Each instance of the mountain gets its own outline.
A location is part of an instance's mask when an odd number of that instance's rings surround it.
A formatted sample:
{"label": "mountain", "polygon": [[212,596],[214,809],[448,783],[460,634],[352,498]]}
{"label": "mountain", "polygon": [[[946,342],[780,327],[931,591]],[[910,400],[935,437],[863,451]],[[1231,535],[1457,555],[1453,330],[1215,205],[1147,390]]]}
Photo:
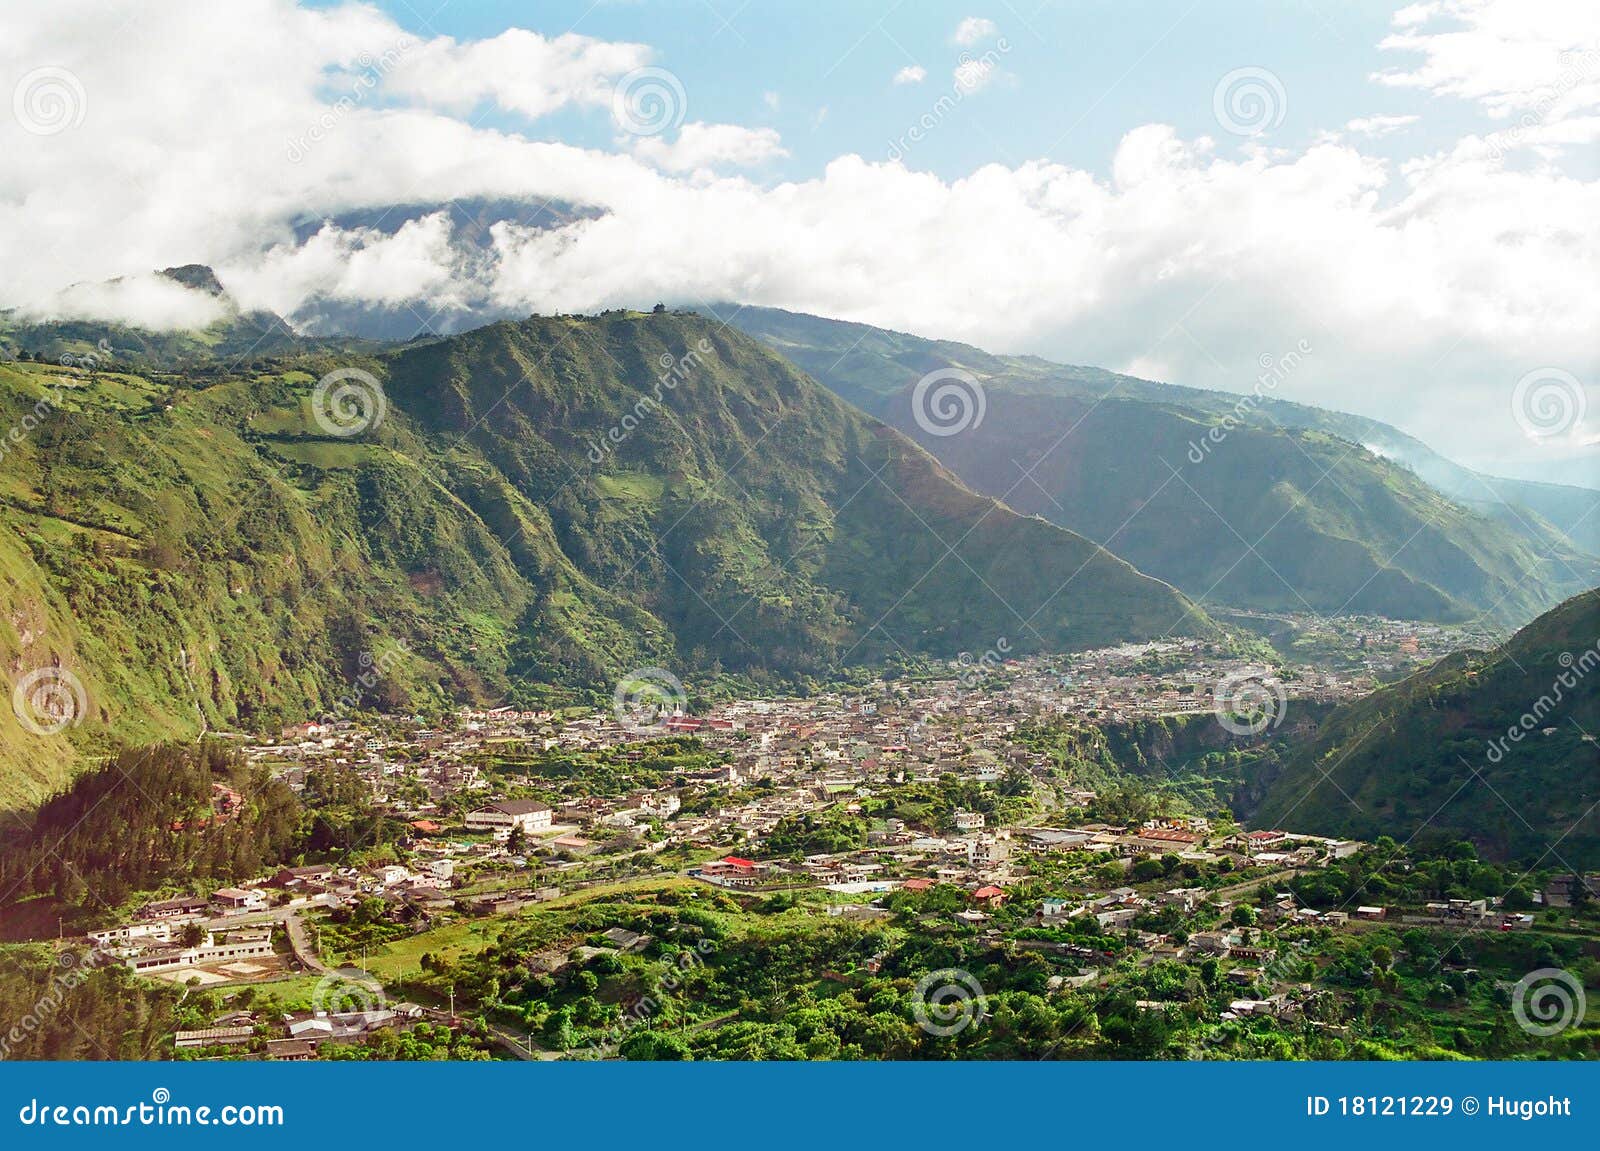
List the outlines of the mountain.
{"label": "mountain", "polygon": [[971,492],[907,438],[854,410],[755,341],[692,313],[527,319],[369,355],[310,348],[230,371],[225,363],[162,375],[25,362],[0,364],[0,426],[19,428],[0,470],[0,662],[7,684],[45,693],[46,720],[78,718],[58,736],[37,735],[0,710],[0,802],[13,806],[55,787],[81,745],[192,736],[202,728],[269,730],[289,721],[358,705],[429,712],[457,701],[595,702],[635,668],[665,668],[697,691],[730,676],[749,686],[800,686],[868,661],[1006,647],[1015,652],[1069,649],[1169,634],[1218,634],[1183,595],[1073,533]]}
{"label": "mountain", "polygon": [[[194,264],[164,269],[155,276],[215,300],[217,319],[201,328],[158,332],[125,324],[91,320],[37,320],[15,310],[0,313],[0,352],[8,359],[24,355],[44,362],[91,367],[115,364],[142,369],[211,366],[303,349],[307,344],[284,318],[267,311],[241,309],[225,290],[210,267]],[[122,281],[114,280],[99,287],[114,288]]]}
{"label": "mountain", "polygon": [[1469,837],[1487,857],[1567,869],[1600,867],[1600,699],[1600,591],[1587,591],[1532,622],[1494,652],[1457,654],[1408,679],[1335,711],[1321,726],[1317,739],[1294,754],[1276,779],[1268,782],[1252,820],[1260,826],[1284,825],[1311,832],[1372,838],[1379,835],[1425,844]]}
{"label": "mountain", "polygon": [[[1205,602],[1324,613],[1347,611],[1441,621],[1486,617],[1514,625],[1600,579],[1600,560],[1576,547],[1542,515],[1483,497],[1475,508],[1451,499],[1394,458],[1403,442],[1426,448],[1384,425],[1270,398],[1201,391],[1026,357],[998,356],[964,345],[769,309],[729,307],[727,321],[762,340],[842,396],[890,423],[921,444],[972,487],[1080,533]],[[1560,488],[1572,497],[1544,503],[1553,516],[1578,524],[1589,493]],[[928,373],[943,373],[920,407],[916,386]],[[948,411],[933,411],[946,386]]]}

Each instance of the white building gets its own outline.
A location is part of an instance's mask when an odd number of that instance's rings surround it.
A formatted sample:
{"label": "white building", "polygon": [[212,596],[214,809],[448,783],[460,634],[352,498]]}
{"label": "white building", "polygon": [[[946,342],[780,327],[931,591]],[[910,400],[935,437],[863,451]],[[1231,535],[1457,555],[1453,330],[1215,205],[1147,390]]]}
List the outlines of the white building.
{"label": "white building", "polygon": [[465,824],[468,831],[488,831],[508,834],[513,828],[520,827],[525,834],[549,829],[552,824],[552,812],[550,808],[534,800],[508,800],[481,808],[468,813]]}

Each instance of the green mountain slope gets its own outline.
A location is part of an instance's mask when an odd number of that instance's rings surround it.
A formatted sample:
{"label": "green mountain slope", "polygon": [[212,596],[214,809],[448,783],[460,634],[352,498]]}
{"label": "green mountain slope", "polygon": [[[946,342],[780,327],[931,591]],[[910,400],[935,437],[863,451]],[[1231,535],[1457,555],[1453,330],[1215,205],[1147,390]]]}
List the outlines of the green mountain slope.
{"label": "green mountain slope", "polygon": [[[1206,602],[1322,612],[1354,611],[1444,621],[1485,615],[1514,625],[1600,579],[1600,560],[1578,551],[1540,515],[1489,500],[1473,508],[1454,502],[1399,463],[1360,445],[1377,440],[1383,425],[1299,405],[1166,385],[1032,358],[995,356],[972,347],[773,310],[747,308],[729,312],[730,322],[763,340],[845,397],[914,437],[972,487],[1083,534]],[[958,434],[935,435],[918,425],[913,387],[925,373],[951,367],[971,373],[985,389],[983,418]],[[1562,507],[1564,518],[1581,518],[1582,492]]]}
{"label": "green mountain slope", "polygon": [[[209,729],[266,729],[346,702],[427,710],[456,700],[557,702],[608,696],[620,675],[647,665],[670,669],[693,688],[719,674],[784,685],[894,655],[985,650],[1005,636],[1014,651],[1079,647],[1170,633],[1213,634],[1212,625],[1180,594],[1077,536],[966,490],[915,444],[850,408],[754,341],[697,316],[616,314],[507,323],[365,359],[304,354],[245,373],[138,375],[24,363],[0,365],[0,427],[19,427],[0,473],[0,665],[6,687],[60,666],[83,684],[81,723],[56,737],[33,734],[0,709],[0,800],[12,806],[50,790],[65,774],[74,748],[112,738],[139,742]],[[386,418],[359,436],[337,436],[311,409],[318,377],[349,367],[371,372],[386,391]]]}
{"label": "green mountain slope", "polygon": [[1585,592],[1531,623],[1495,652],[1458,654],[1398,684],[1335,711],[1322,726],[1317,739],[1297,753],[1266,788],[1252,821],[1264,826],[1282,825],[1331,835],[1390,836],[1423,844],[1470,837],[1489,856],[1552,867],[1594,868],[1600,864],[1600,751],[1593,737],[1600,734],[1600,590]]}

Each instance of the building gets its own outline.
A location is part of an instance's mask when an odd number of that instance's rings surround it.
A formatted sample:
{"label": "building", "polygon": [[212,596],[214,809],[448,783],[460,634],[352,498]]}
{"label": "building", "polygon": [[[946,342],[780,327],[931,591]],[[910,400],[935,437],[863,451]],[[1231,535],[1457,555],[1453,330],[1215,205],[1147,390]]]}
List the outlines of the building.
{"label": "building", "polygon": [[512,829],[519,828],[527,835],[552,827],[552,810],[547,806],[534,800],[506,800],[468,813],[465,824],[468,831],[487,831],[509,835]]}
{"label": "building", "polygon": [[250,912],[266,910],[268,905],[266,895],[258,890],[225,887],[213,892],[211,903],[226,912]]}
{"label": "building", "polygon": [[131,970],[141,973],[156,973],[206,964],[228,962],[241,959],[270,957],[274,954],[269,930],[218,943],[210,933],[203,944],[191,947],[175,945],[160,946],[139,953],[127,959],[127,965]]}
{"label": "building", "polygon": [[226,1026],[187,1031],[181,1030],[174,1034],[174,1046],[179,1049],[241,1044],[247,1043],[254,1037],[255,1029],[251,1026]]}
{"label": "building", "polygon": [[183,919],[202,917],[208,908],[208,901],[202,897],[187,896],[145,904],[137,913],[137,917],[144,920]]}

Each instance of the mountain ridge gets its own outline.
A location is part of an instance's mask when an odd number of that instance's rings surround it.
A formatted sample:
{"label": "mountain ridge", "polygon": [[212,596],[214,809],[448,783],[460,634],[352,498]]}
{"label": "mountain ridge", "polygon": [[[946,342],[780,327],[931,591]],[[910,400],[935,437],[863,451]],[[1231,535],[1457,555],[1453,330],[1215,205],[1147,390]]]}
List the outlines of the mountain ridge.
{"label": "mountain ridge", "polygon": [[[1354,610],[1399,617],[1451,620],[1483,614],[1514,625],[1600,579],[1600,560],[1577,549],[1538,514],[1499,504],[1494,518],[1456,501],[1350,435],[1388,426],[1258,395],[1207,392],[1028,357],[1001,357],[967,345],[773,309],[729,308],[727,321],[762,339],[841,395],[911,435],[974,487],[1084,534],[1200,599],[1324,613]],[[948,378],[970,391],[962,372],[981,389],[979,418],[951,433],[915,407],[918,377]],[[1575,488],[1569,522],[1583,523],[1588,496]],[[1387,428],[1391,448],[1403,434]]]}
{"label": "mountain ridge", "polygon": [[[145,375],[98,366],[0,363],[0,421],[16,425],[41,412],[0,471],[0,663],[11,686],[36,673],[77,685],[77,726],[41,737],[0,711],[0,803],[29,802],[55,787],[81,748],[191,736],[200,729],[264,731],[339,706],[435,712],[462,702],[599,703],[633,670],[667,668],[686,697],[730,676],[749,690],[796,690],[854,667],[984,650],[1004,636],[1014,651],[1065,649],[1171,634],[1221,636],[1182,594],[1075,535],[968,490],[901,434],[855,411],[750,338],[694,315],[613,313],[595,317],[538,317],[365,355],[319,347],[238,367]],[[370,391],[347,411],[334,385]]]}

